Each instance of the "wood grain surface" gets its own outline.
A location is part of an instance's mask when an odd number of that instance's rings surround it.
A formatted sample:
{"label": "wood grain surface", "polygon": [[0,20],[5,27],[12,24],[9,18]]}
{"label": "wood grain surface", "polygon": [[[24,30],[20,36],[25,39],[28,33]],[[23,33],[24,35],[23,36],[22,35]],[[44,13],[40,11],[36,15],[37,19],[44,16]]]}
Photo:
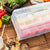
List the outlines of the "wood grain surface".
{"label": "wood grain surface", "polygon": [[[24,40],[20,42],[19,41],[17,35],[11,22],[7,25],[6,26],[4,33],[3,40],[4,38],[4,42],[6,45],[8,40],[11,42],[11,41],[16,42],[16,47],[12,46],[11,49],[12,50],[20,50],[20,44],[23,45],[21,44],[26,44],[26,42],[29,46],[29,50],[48,50],[50,47],[50,33],[46,33],[46,34],[34,37]],[[32,4],[30,2],[25,5],[22,7],[30,6]],[[0,35],[1,35],[2,29],[1,27],[0,31]],[[7,39],[7,37],[8,36],[9,39]],[[7,34],[7,36],[5,35]],[[1,8],[0,7],[0,9],[1,9]]]}

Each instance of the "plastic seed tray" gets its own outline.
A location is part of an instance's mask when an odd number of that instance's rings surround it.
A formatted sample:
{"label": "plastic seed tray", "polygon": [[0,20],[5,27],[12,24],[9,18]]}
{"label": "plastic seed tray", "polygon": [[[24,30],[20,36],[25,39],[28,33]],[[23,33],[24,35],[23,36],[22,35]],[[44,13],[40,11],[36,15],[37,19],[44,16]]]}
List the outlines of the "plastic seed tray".
{"label": "plastic seed tray", "polygon": [[50,32],[50,2],[46,2],[48,3],[45,3],[38,5],[31,6],[19,9],[13,11],[11,18],[13,24],[16,32],[19,38],[19,40],[21,40],[32,37],[43,34],[49,32]]}

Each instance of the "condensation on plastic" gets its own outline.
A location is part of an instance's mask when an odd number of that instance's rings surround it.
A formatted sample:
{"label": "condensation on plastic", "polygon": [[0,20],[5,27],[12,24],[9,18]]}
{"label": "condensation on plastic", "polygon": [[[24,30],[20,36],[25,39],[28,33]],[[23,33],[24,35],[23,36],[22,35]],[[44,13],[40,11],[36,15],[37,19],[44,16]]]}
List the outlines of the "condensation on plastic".
{"label": "condensation on plastic", "polygon": [[[48,3],[45,3],[38,5],[31,6],[19,9],[14,10],[12,14],[11,19],[13,24],[18,37],[19,37],[19,40],[21,40],[32,37],[42,34],[49,32],[50,32],[50,2],[46,2]],[[29,21],[29,22],[28,23],[28,21]]]}

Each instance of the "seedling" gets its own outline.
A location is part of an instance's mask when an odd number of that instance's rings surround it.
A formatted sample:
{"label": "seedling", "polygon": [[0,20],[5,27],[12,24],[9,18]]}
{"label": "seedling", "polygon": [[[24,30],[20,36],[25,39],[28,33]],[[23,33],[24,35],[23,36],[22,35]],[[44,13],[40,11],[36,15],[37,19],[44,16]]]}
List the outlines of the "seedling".
{"label": "seedling", "polygon": [[8,0],[8,4],[11,6],[8,6],[12,8],[16,5],[17,6],[19,6],[19,3],[23,3],[27,1],[25,0]]}
{"label": "seedling", "polygon": [[0,0],[0,5],[3,5],[4,1],[2,0]]}

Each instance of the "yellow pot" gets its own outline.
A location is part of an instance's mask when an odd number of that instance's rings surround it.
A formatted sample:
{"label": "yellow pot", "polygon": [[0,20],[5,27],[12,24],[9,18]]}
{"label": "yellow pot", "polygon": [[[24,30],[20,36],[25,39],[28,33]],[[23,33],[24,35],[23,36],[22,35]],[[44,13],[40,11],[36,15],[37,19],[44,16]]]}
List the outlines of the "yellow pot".
{"label": "yellow pot", "polygon": [[2,21],[0,19],[0,29],[2,26]]}

